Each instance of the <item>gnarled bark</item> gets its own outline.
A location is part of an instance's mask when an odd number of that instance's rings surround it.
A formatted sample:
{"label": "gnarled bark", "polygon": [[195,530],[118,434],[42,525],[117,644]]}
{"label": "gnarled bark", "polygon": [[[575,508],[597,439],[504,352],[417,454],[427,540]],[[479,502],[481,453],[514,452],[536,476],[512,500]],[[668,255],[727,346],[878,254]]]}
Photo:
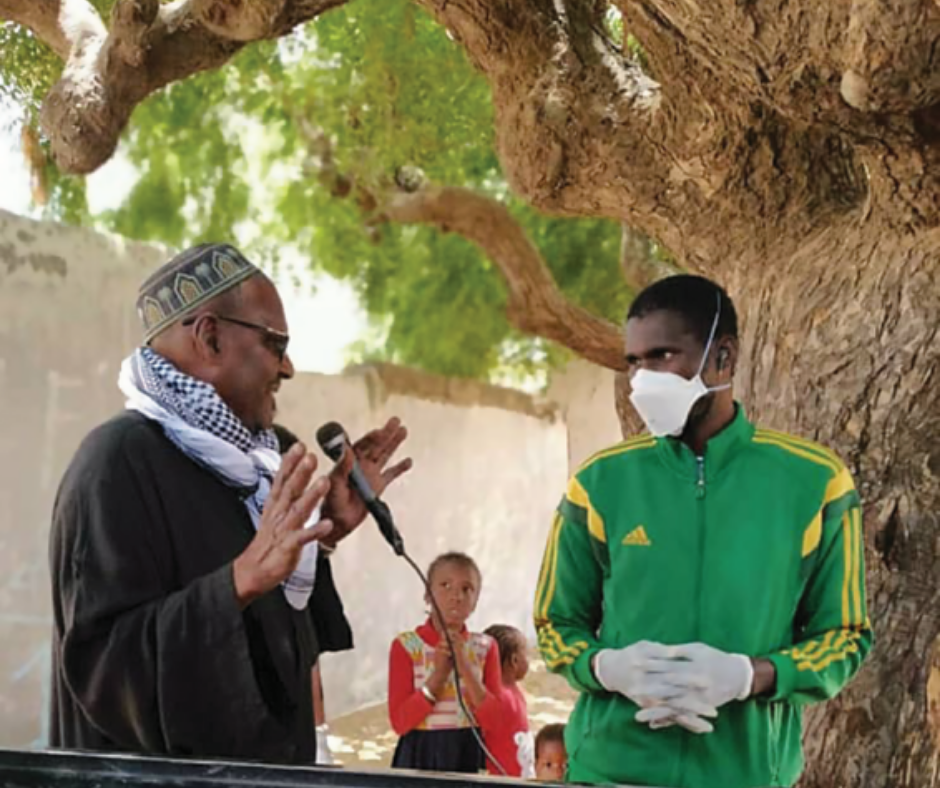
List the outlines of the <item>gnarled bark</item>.
{"label": "gnarled bark", "polygon": [[620,266],[625,281],[635,294],[660,279],[680,273],[681,269],[671,263],[657,258],[654,242],[646,235],[623,223],[621,234]]}
{"label": "gnarled bark", "polygon": [[865,506],[866,557],[870,614],[876,631],[876,649],[854,682],[838,698],[810,711],[804,737],[809,769],[800,785],[809,788],[895,786],[926,788],[938,783],[937,649],[940,632],[940,427],[940,336],[939,235],[895,235],[869,219],[845,218],[776,257],[778,273],[769,275],[761,260],[742,260],[725,268],[722,276],[741,308],[744,331],[738,385],[744,401],[761,422],[819,440],[837,450],[852,470]]}
{"label": "gnarled bark", "polygon": [[118,0],[114,7],[109,30],[89,0],[0,0],[0,17],[26,25],[64,60],[64,72],[44,101],[41,113],[41,126],[51,142],[52,154],[60,168],[69,173],[90,173],[106,162],[112,155],[135,107],[154,91],[196,73],[220,67],[249,41],[283,36],[298,25],[348,0],[177,0],[165,5],[156,0]]}

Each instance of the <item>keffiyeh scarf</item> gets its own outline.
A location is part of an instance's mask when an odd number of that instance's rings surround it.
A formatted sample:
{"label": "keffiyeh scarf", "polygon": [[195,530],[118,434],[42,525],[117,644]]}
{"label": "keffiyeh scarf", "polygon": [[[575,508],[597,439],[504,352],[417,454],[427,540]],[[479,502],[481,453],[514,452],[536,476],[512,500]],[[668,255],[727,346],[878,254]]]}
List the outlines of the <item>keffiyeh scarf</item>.
{"label": "keffiyeh scarf", "polygon": [[[167,437],[186,455],[212,473],[225,484],[239,491],[255,528],[259,527],[263,509],[281,461],[276,436],[269,430],[252,434],[221,399],[213,386],[183,373],[163,357],[148,347],[136,349],[122,364],[118,384],[127,399],[125,406],[160,424]],[[302,611],[307,605],[315,578],[317,543],[311,543],[304,547],[298,567],[281,585],[291,607]],[[305,526],[310,527],[319,520],[319,506]]]}

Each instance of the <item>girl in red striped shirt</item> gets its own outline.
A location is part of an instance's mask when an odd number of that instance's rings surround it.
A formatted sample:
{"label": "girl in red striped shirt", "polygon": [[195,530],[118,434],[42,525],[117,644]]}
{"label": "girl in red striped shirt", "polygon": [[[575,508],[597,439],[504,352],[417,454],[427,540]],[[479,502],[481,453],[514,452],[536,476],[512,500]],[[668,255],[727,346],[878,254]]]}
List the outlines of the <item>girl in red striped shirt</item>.
{"label": "girl in red striped shirt", "polygon": [[[466,622],[475,609],[481,588],[482,576],[475,562],[464,553],[450,552],[437,557],[430,565],[427,574],[430,587],[441,613],[442,621],[433,611],[427,621],[413,630],[401,634],[391,643],[388,702],[391,725],[400,738],[392,762],[393,767],[427,770],[476,773],[484,768],[484,756],[472,733],[473,722],[465,715],[457,700],[454,671],[458,672],[464,701],[479,726],[491,725],[498,713],[501,676],[498,649],[493,639],[486,635],[468,631]],[[446,629],[455,647],[452,654],[443,635]]]}

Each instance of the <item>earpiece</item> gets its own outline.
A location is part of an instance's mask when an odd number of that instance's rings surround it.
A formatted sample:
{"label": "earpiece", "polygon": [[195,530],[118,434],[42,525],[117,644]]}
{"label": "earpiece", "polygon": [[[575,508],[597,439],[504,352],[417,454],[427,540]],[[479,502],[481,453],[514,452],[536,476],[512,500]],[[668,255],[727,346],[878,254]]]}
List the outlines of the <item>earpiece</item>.
{"label": "earpiece", "polygon": [[727,348],[719,348],[716,364],[717,369],[720,370],[724,369],[728,361],[729,352],[728,352]]}

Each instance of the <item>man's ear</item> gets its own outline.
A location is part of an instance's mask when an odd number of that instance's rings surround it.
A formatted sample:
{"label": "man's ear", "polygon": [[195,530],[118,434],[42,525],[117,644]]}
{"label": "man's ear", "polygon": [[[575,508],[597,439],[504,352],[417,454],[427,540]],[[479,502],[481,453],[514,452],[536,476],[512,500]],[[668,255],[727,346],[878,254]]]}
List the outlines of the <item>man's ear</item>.
{"label": "man's ear", "polygon": [[716,369],[719,373],[721,377],[731,380],[735,374],[738,356],[738,340],[732,337],[729,337],[723,340],[717,351],[716,362]]}
{"label": "man's ear", "polygon": [[196,351],[200,356],[209,360],[214,360],[221,352],[218,321],[211,315],[206,314],[198,317],[193,324],[193,339]]}

